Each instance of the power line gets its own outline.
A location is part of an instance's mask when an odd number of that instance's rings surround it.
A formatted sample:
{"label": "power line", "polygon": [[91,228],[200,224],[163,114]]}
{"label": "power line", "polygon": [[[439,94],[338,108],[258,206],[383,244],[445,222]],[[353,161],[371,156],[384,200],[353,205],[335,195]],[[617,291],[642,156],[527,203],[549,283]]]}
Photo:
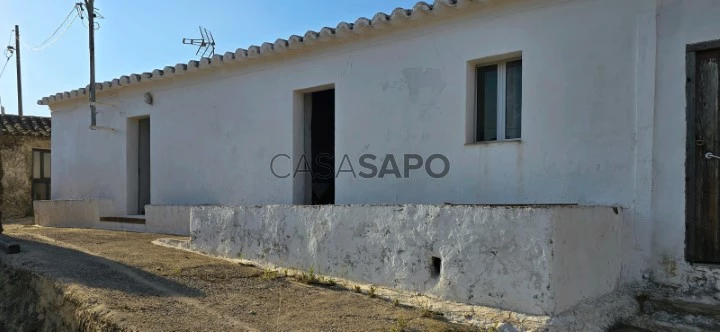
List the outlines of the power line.
{"label": "power line", "polygon": [[[47,39],[37,46],[34,47],[30,46],[22,40],[18,39],[19,42],[24,46],[28,48],[32,51],[39,51],[44,49],[52,45],[60,39],[69,29],[77,18],[78,17],[82,18],[81,13],[81,8],[80,4],[75,4],[71,10],[66,17],[56,29]],[[66,26],[67,21],[75,11],[76,14]],[[65,28],[57,37],[53,38],[64,26]],[[12,41],[12,35],[11,38]]]}
{"label": "power line", "polygon": [[[53,33],[42,43],[37,47],[40,47],[45,44],[62,28],[73,13],[74,12],[77,10],[77,5],[75,5],[71,10],[63,21]],[[69,23],[72,24],[72,23],[73,22]]]}
{"label": "power line", "polygon": [[4,72],[6,67],[9,62],[11,57],[7,57],[5,62],[2,68],[2,70],[0,70],[0,78],[2,78]]}
{"label": "power line", "polygon": [[33,51],[39,51],[44,49],[52,45],[60,39],[65,32],[67,32],[77,18],[77,14],[70,22],[62,32],[52,41],[49,44],[31,49]]}
{"label": "power line", "polygon": [[[7,48],[5,50],[6,61],[3,65],[2,69],[0,69],[0,79],[1,79],[8,64],[12,56],[13,52],[11,48],[11,44],[13,39],[13,31],[11,31],[10,39],[9,39]],[[2,98],[0,98],[0,109],[2,114],[4,114],[4,108],[2,105]]]}
{"label": "power line", "polygon": [[2,77],[7,66],[7,65],[12,57],[14,50],[11,45],[8,45],[6,49],[5,50],[5,54],[6,60],[1,70],[0,71],[0,78],[2,78]]}

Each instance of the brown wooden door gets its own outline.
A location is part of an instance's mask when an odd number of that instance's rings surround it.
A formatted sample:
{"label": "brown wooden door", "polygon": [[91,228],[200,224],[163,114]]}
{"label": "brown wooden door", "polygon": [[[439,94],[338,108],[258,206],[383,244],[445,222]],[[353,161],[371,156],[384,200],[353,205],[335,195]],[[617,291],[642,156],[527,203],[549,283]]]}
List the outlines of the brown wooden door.
{"label": "brown wooden door", "polygon": [[720,49],[701,49],[688,51],[688,86],[687,90],[688,104],[688,158],[686,163],[688,184],[686,189],[687,197],[687,208],[686,257],[688,261],[698,263],[720,263],[720,114],[719,110],[720,84]]}

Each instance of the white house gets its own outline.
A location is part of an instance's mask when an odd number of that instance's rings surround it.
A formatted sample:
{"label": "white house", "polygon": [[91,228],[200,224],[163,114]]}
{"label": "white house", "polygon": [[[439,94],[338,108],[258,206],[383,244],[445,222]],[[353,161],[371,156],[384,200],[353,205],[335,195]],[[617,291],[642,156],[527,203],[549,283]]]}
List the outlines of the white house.
{"label": "white house", "polygon": [[720,155],[718,99],[720,50],[720,0],[440,0],[348,23],[183,64],[118,78],[97,85],[97,122],[92,127],[87,87],[40,99],[53,113],[52,201],[35,202],[37,221],[41,225],[95,227],[191,235],[191,247],[214,255],[245,258],[299,268],[311,267],[326,274],[436,295],[447,299],[534,314],[554,315],[624,286],[648,279],[685,288],[713,290],[719,279],[719,271],[701,264],[720,264],[720,162],[712,153]]}

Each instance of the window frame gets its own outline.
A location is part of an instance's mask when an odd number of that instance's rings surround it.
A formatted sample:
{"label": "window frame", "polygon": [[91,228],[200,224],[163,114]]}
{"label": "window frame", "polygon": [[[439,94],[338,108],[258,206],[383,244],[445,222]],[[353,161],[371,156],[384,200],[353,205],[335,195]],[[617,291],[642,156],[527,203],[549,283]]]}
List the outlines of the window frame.
{"label": "window frame", "polygon": [[[471,112],[472,114],[471,118],[472,124],[471,135],[468,144],[483,144],[503,142],[518,142],[522,140],[522,125],[518,138],[506,139],[507,112],[506,108],[507,86],[507,64],[516,61],[520,61],[521,65],[521,74],[522,72],[522,65],[524,65],[522,55],[515,56],[505,57],[491,61],[478,62],[472,63],[472,86],[473,100]],[[494,140],[479,140],[477,136],[478,134],[478,93],[477,89],[479,81],[478,72],[481,67],[497,66],[497,87],[496,124],[496,134],[497,138]],[[521,106],[520,110],[521,118],[521,124],[523,111],[522,102],[522,91],[521,93]]]}
{"label": "window frame", "polygon": [[[51,149],[32,148],[31,175],[31,200],[36,202],[36,184],[45,184],[47,199],[50,199],[51,187],[51,178],[50,174],[45,174],[44,164],[45,162],[45,154],[51,154]],[[35,163],[37,162],[41,163],[39,165],[40,177],[36,178],[34,173]],[[39,161],[35,156],[35,152],[39,152]],[[50,165],[50,169],[52,170],[52,165]]]}
{"label": "window frame", "polygon": [[[51,154],[51,150],[47,149],[33,148],[32,151],[32,167],[33,173],[32,171],[31,179],[36,180],[47,180],[51,178],[49,174],[44,174],[45,168],[44,169],[45,158],[45,154]],[[40,166],[39,164],[40,177],[35,178],[34,170],[36,162],[35,152],[39,152],[39,156],[40,156],[39,160]]]}

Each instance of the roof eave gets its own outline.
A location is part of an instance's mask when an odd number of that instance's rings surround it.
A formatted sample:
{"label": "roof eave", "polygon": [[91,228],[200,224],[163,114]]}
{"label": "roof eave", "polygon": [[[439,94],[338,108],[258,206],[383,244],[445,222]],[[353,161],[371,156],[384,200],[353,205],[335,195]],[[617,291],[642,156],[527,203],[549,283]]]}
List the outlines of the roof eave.
{"label": "roof eave", "polygon": [[[422,1],[417,3],[410,9],[397,8],[389,14],[379,12],[370,19],[360,17],[353,23],[340,22],[335,28],[324,27],[318,31],[308,31],[302,36],[293,35],[286,39],[278,39],[273,43],[266,42],[259,46],[252,45],[246,49],[240,48],[235,51],[198,60],[192,60],[187,63],[180,63],[140,74],[133,74],[96,84],[96,91],[100,92],[113,90],[133,85],[161,80],[177,76],[233,64],[249,63],[253,60],[284,53],[288,51],[306,49],[322,43],[338,40],[342,40],[348,42],[368,34],[389,33],[404,25],[433,17],[437,18],[451,14],[453,10],[465,9],[469,6],[477,4],[488,4],[497,0],[435,0],[432,5]],[[89,85],[83,88],[58,93],[44,97],[36,102],[39,105],[47,106],[88,96],[89,90]]]}

